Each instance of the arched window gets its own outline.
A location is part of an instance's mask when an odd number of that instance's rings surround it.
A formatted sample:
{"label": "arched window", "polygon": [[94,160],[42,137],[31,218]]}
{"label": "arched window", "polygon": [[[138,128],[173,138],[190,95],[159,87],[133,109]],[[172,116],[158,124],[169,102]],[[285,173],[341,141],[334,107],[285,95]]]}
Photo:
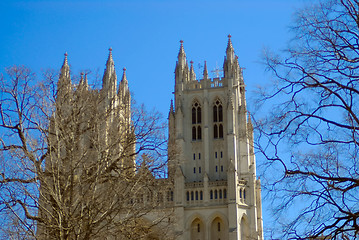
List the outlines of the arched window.
{"label": "arched window", "polygon": [[196,109],[194,106],[192,109],[192,124],[195,124],[196,122]]}
{"label": "arched window", "polygon": [[191,191],[191,199],[193,202],[194,198],[194,193],[195,192]]}
{"label": "arched window", "polygon": [[[198,126],[197,129],[197,139],[200,140],[201,140],[201,134],[202,136],[201,131],[201,126]],[[221,130],[223,131],[223,129]],[[222,133],[223,136],[223,132]]]}
{"label": "arched window", "polygon": [[210,199],[213,199],[213,191],[211,189],[210,194]]}
{"label": "arched window", "polygon": [[192,141],[201,140],[202,138],[201,125],[200,127],[201,121],[201,108],[200,104],[196,101],[194,101],[194,102],[192,105]]}
{"label": "arched window", "polygon": [[[223,122],[223,114],[222,105],[219,105],[218,108],[218,122]],[[220,102],[217,100],[216,104],[221,104],[217,102]]]}
{"label": "arched window", "polygon": [[219,221],[217,225],[218,231],[218,232],[222,231],[220,230],[221,228],[220,227],[220,223]]}
{"label": "arched window", "polygon": [[197,224],[197,232],[200,232],[200,224]]}
{"label": "arched window", "polygon": [[197,123],[201,123],[201,107],[199,107],[201,106],[197,107]]}
{"label": "arched window", "polygon": [[196,191],[195,194],[195,199],[198,200],[198,191]]}
{"label": "arched window", "polygon": [[244,188],[243,193],[243,198],[246,199],[246,192]]}
{"label": "arched window", "polygon": [[219,198],[222,199],[222,190],[219,190]]}
{"label": "arched window", "polygon": [[242,189],[240,189],[240,198],[242,198]]}
{"label": "arched window", "polygon": [[217,99],[214,104],[213,109],[213,121],[214,125],[213,126],[213,135],[215,139],[222,138],[223,138],[224,134],[223,125],[223,109],[221,101],[218,99]]}
{"label": "arched window", "polygon": [[218,114],[217,107],[216,104],[213,108],[213,121],[216,122],[218,121]]}
{"label": "arched window", "polygon": [[214,193],[215,193],[215,199],[217,199],[218,198],[217,191],[216,189]]}
{"label": "arched window", "polygon": [[189,192],[187,190],[187,201],[189,201]]}
{"label": "arched window", "polygon": [[224,198],[226,199],[227,197],[227,193],[225,188],[223,191]]}
{"label": "arched window", "polygon": [[200,191],[200,200],[203,200],[203,193],[204,192]]}
{"label": "arched window", "polygon": [[219,138],[223,138],[223,125],[221,124],[219,124]]}
{"label": "arched window", "polygon": [[218,126],[216,123],[214,126],[214,137],[215,139],[218,138]]}

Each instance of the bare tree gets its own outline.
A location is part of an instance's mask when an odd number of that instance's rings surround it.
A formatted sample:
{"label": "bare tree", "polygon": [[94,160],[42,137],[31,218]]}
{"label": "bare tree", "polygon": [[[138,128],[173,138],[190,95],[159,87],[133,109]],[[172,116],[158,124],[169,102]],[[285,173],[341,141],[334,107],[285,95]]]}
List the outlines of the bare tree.
{"label": "bare tree", "polygon": [[[295,25],[292,29],[295,35],[287,50],[281,55],[266,52],[266,65],[276,80],[273,85],[260,93],[261,110],[257,109],[256,118],[258,139],[257,147],[267,160],[265,164],[266,171],[261,181],[272,199],[276,217],[275,222],[282,226],[271,237],[278,237],[288,239],[303,239],[325,237],[332,239],[353,239],[359,237],[359,173],[358,144],[359,110],[358,106],[359,94],[359,0],[330,0],[320,1],[297,12]],[[262,115],[264,110],[266,116]]]}
{"label": "bare tree", "polygon": [[59,77],[52,71],[46,72],[44,81],[39,82],[28,68],[16,66],[6,69],[6,75],[1,75],[0,106],[1,162],[0,181],[0,214],[9,226],[3,225],[3,236],[10,239],[22,239],[21,235],[14,237],[14,228],[21,229],[26,239],[157,239],[169,236],[168,229],[158,231],[171,222],[169,218],[172,213],[172,202],[170,198],[172,183],[159,178],[165,177],[164,169],[166,148],[164,134],[165,123],[157,112],[149,113],[141,106],[131,108],[131,99],[125,73],[117,93],[116,79],[113,68],[113,63],[109,60],[105,71],[103,88],[100,90],[88,88],[87,77],[82,75],[76,88],[71,82],[69,69],[66,58],[56,87],[55,81]]}

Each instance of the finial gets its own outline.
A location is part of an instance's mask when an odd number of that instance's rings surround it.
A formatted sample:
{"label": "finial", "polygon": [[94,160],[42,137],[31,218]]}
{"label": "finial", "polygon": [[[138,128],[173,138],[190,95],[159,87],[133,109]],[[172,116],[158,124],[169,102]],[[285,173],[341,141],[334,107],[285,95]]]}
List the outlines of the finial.
{"label": "finial", "polygon": [[83,76],[84,76],[84,72],[81,72],[80,75]]}
{"label": "finial", "polygon": [[231,36],[229,33],[228,38],[228,42],[226,51],[227,55],[227,60],[230,60],[228,61],[233,62],[235,60],[234,57],[234,51],[231,40]]}
{"label": "finial", "polygon": [[110,63],[110,65],[111,65],[115,64],[113,63],[112,48],[113,47],[111,47],[107,50],[109,50],[109,53],[107,63],[106,64],[108,68]]}
{"label": "finial", "polygon": [[64,66],[68,67],[68,60],[67,56],[68,56],[67,52],[64,53],[65,59],[64,57],[63,68]]}
{"label": "finial", "polygon": [[190,64],[193,65],[193,61],[191,59]]}
{"label": "finial", "polygon": [[229,33],[228,38],[228,46],[226,47],[234,48],[232,46],[231,37],[232,37]]}
{"label": "finial", "polygon": [[185,53],[184,54],[183,40],[180,40],[180,44],[181,42],[180,47],[179,55],[184,55]]}
{"label": "finial", "polygon": [[127,82],[126,72],[126,68],[124,66],[123,70],[123,74],[122,78],[121,83],[122,81]]}

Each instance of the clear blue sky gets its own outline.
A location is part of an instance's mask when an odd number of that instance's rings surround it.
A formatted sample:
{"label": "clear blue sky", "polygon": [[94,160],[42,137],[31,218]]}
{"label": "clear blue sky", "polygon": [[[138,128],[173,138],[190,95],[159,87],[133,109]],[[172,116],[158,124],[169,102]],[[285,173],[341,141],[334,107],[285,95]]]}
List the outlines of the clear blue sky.
{"label": "clear blue sky", "polygon": [[[188,60],[193,60],[197,77],[202,76],[202,69],[198,67],[198,63],[203,64],[206,59],[209,70],[222,66],[227,42],[227,35],[231,33],[233,44],[241,66],[245,68],[244,76],[247,87],[247,96],[252,97],[256,85],[264,85],[269,83],[269,77],[265,75],[264,67],[260,64],[262,48],[268,47],[276,51],[284,48],[291,37],[288,26],[292,23],[294,10],[302,5],[304,0],[201,0],[195,1],[147,0],[102,0],[74,1],[0,0],[0,72],[3,72],[4,67],[16,64],[26,65],[36,72],[49,68],[60,69],[66,51],[73,74],[78,74],[85,69],[98,70],[102,77],[108,53],[108,48],[112,46],[117,75],[121,78],[122,68],[126,67],[130,88],[138,102],[144,102],[150,109],[154,107],[167,116],[174,86],[174,70],[181,39],[183,40]],[[269,215],[264,208],[265,226]],[[250,109],[252,103],[248,102]]]}

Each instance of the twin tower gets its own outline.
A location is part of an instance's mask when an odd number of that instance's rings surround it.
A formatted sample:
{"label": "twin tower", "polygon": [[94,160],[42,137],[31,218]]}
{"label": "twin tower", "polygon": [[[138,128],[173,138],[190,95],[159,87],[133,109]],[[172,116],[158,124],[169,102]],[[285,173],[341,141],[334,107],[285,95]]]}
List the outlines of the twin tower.
{"label": "twin tower", "polygon": [[[193,68],[193,63],[188,64],[182,40],[175,69],[175,81],[174,100],[171,104],[169,115],[168,165],[168,179],[156,179],[163,182],[174,183],[171,200],[162,208],[158,208],[154,211],[164,211],[170,207],[174,209],[175,219],[171,224],[172,230],[179,240],[213,240],[232,240],[263,239],[260,181],[256,178],[256,164],[253,145],[253,128],[250,117],[247,113],[244,82],[242,72],[229,35],[223,69],[224,77],[209,78],[206,64],[205,63],[202,80],[197,78]],[[102,133],[109,136],[114,133],[109,126],[118,124],[118,119],[122,119],[130,125],[130,97],[125,71],[117,91],[117,81],[111,51],[106,66],[102,90],[89,98],[89,102],[93,102],[100,115],[106,112],[107,107],[124,105],[119,116],[110,116],[109,120],[99,125],[104,127]],[[71,85],[68,63],[65,58],[58,87]],[[88,92],[86,78],[82,77],[77,90]],[[71,92],[65,87],[63,91],[59,93],[66,102],[69,98],[65,96]],[[98,96],[102,96],[104,100],[101,106],[97,103]],[[125,129],[117,128],[115,135],[121,134]],[[103,142],[108,141],[109,137],[105,137]],[[62,106],[58,106],[58,112]],[[135,164],[132,158],[131,164]]]}

